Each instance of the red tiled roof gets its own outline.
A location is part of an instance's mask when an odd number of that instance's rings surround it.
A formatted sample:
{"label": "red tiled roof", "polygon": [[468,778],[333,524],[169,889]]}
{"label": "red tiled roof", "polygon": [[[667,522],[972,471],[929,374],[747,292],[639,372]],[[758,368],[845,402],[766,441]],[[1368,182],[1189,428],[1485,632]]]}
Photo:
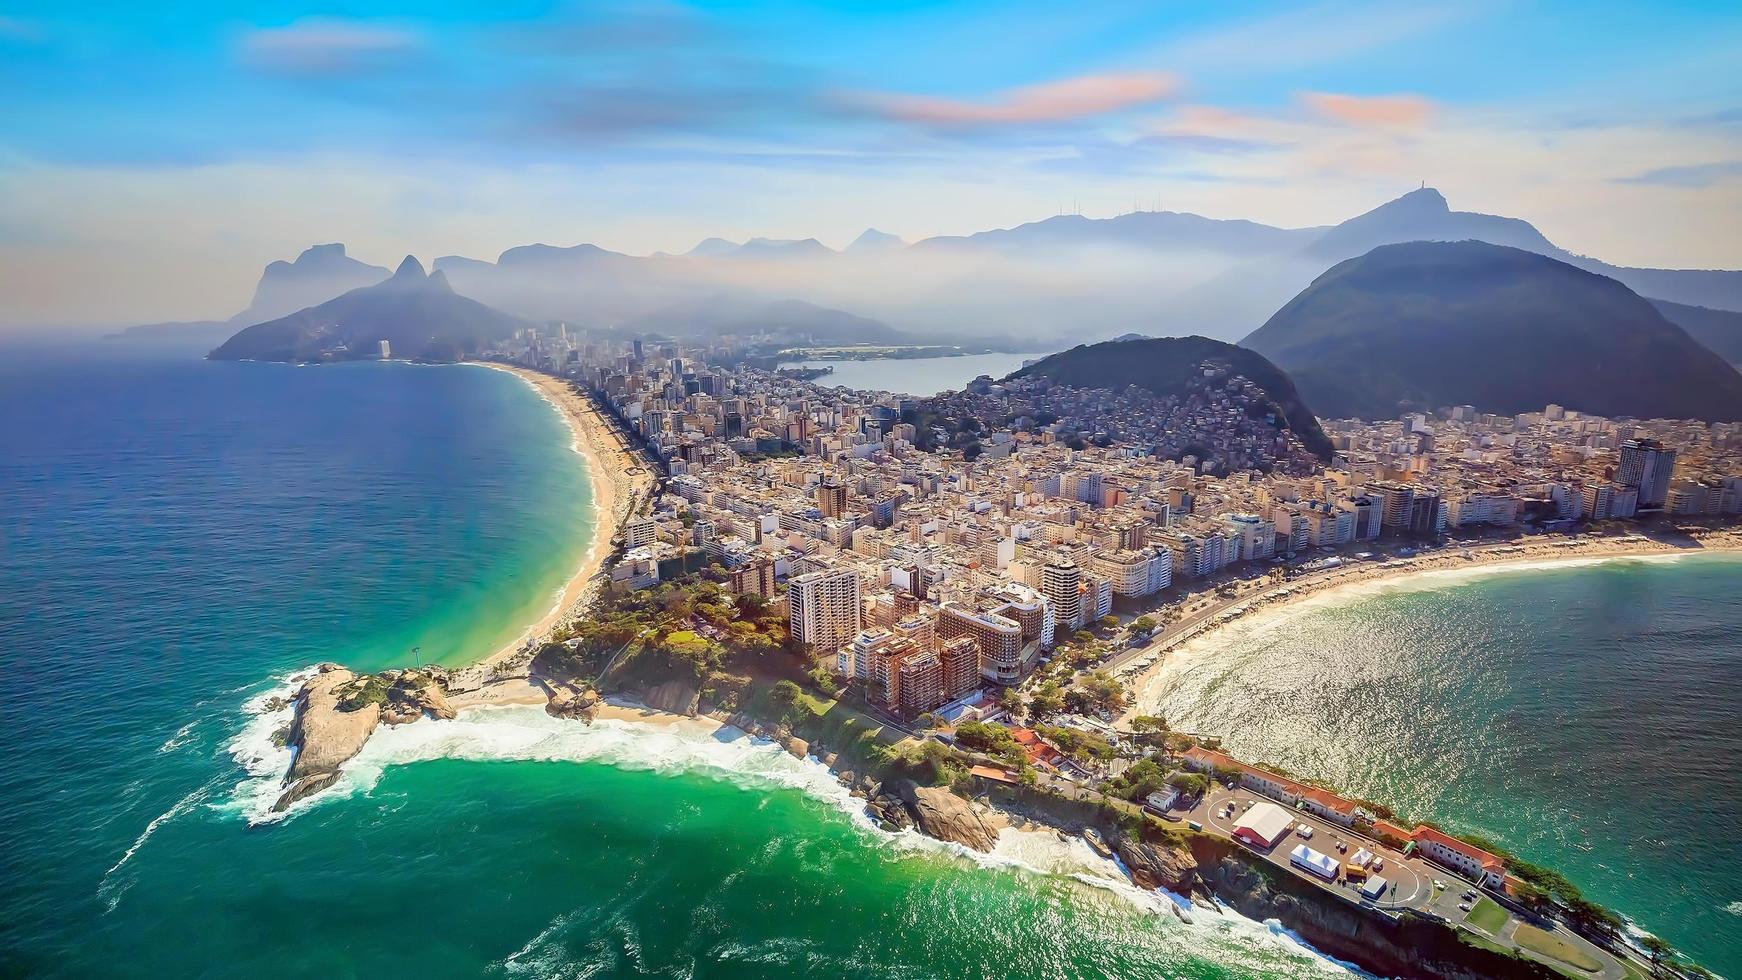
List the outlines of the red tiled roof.
{"label": "red tiled roof", "polygon": [[1428,826],[1422,825],[1415,828],[1412,837],[1417,841],[1427,841],[1436,843],[1472,858],[1486,870],[1499,870],[1505,866],[1501,858],[1487,851]]}

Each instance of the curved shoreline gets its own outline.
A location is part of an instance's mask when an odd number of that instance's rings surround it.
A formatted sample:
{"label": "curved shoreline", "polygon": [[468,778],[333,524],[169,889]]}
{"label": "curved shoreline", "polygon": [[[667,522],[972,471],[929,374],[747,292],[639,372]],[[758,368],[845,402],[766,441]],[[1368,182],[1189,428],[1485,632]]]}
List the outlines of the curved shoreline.
{"label": "curved shoreline", "polygon": [[1312,599],[1325,604],[1365,598],[1355,593],[1388,587],[1406,590],[1412,582],[1429,589],[1423,580],[1470,578],[1482,575],[1577,566],[1627,560],[1677,559],[1698,555],[1742,554],[1742,529],[1728,528],[1705,532],[1682,546],[1642,535],[1613,538],[1565,539],[1552,542],[1509,542],[1472,548],[1451,547],[1410,558],[1397,558],[1382,562],[1360,562],[1316,573],[1209,606],[1197,615],[1198,620],[1140,651],[1126,662],[1153,655],[1155,662],[1125,680],[1132,691],[1132,705],[1118,720],[1124,722],[1142,711],[1137,707],[1184,646],[1210,641],[1219,630],[1237,621],[1251,628],[1263,628],[1265,617],[1279,618],[1285,612]]}
{"label": "curved shoreline", "polygon": [[583,612],[601,588],[612,541],[625,521],[653,485],[652,472],[637,464],[622,446],[611,425],[585,396],[575,393],[569,381],[521,367],[490,362],[464,362],[501,371],[520,378],[561,417],[571,432],[571,450],[584,459],[583,467],[591,489],[593,520],[592,537],[581,561],[546,613],[497,650],[459,669],[493,672],[531,649],[539,638]]}

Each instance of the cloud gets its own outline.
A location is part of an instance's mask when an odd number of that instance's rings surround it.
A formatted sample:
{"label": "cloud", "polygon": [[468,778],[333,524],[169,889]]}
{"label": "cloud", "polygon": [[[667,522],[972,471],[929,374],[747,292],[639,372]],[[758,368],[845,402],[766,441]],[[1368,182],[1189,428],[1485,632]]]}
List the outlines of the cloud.
{"label": "cloud", "polygon": [[241,40],[238,55],[243,63],[257,70],[288,75],[319,76],[350,76],[386,70],[401,64],[421,50],[424,43],[419,35],[404,28],[360,21],[334,18],[307,18],[283,27],[255,29]]}
{"label": "cloud", "polygon": [[1007,90],[991,100],[979,102],[927,96],[876,94],[858,96],[850,100],[874,114],[893,121],[944,128],[1071,122],[1160,102],[1179,90],[1179,80],[1167,72],[1138,72],[1118,74],[1087,75]]}
{"label": "cloud", "polygon": [[1346,125],[1367,128],[1411,128],[1421,125],[1433,114],[1434,106],[1428,99],[1413,95],[1377,96],[1357,96],[1331,93],[1303,92],[1296,97],[1311,111],[1324,119]]}
{"label": "cloud", "polygon": [[1694,165],[1673,166],[1658,168],[1634,175],[1615,179],[1617,183],[1694,189],[1711,187],[1715,184],[1734,178],[1742,177],[1742,160],[1733,160]]}

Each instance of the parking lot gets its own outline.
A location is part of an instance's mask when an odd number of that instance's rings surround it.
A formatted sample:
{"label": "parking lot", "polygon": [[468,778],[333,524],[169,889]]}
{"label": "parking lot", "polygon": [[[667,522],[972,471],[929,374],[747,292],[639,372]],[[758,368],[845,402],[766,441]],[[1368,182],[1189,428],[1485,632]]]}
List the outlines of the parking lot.
{"label": "parking lot", "polygon": [[[1344,894],[1346,898],[1384,910],[1408,907],[1433,913],[1453,922],[1462,922],[1468,913],[1460,908],[1464,893],[1474,886],[1445,869],[1419,858],[1405,858],[1401,853],[1365,838],[1353,835],[1348,828],[1301,811],[1289,809],[1293,824],[1311,827],[1311,839],[1303,838],[1296,829],[1267,852],[1250,848],[1271,863],[1299,877]],[[1359,883],[1351,883],[1341,872],[1334,884],[1310,875],[1293,866],[1289,856],[1294,847],[1302,843],[1343,863],[1364,847],[1383,861],[1383,869],[1373,873],[1389,882],[1385,893],[1370,903],[1359,896]],[[1181,818],[1195,820],[1221,834],[1231,836],[1236,821],[1257,801],[1276,802],[1241,787],[1231,791],[1216,783],[1195,808],[1189,811],[1175,811]],[[1221,816],[1230,803],[1234,808],[1228,816]],[[1435,888],[1435,881],[1443,883],[1445,888]],[[1339,852],[1339,842],[1346,846]]]}

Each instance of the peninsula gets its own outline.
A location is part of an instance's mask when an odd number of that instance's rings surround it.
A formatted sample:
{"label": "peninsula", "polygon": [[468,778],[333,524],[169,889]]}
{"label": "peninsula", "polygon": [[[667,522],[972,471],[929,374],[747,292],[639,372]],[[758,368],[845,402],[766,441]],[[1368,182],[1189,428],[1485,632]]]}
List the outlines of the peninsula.
{"label": "peninsula", "polygon": [[[1355,581],[1483,563],[1736,548],[1742,487],[1735,427],[1673,420],[1617,422],[1558,408],[1502,418],[1459,407],[1389,422],[1324,421],[1325,460],[1276,406],[1281,381],[1256,382],[1224,356],[1177,368],[1194,383],[1162,394],[1034,373],[924,399],[823,389],[775,371],[713,364],[704,350],[567,334],[536,333],[502,357],[568,418],[594,477],[601,521],[594,547],[553,610],[513,643],[463,670],[418,669],[357,677],[329,664],[304,683],[289,738],[298,749],[279,806],[290,807],[332,780],[377,724],[407,724],[493,704],[540,704],[560,718],[683,716],[734,727],[832,768],[880,824],[988,850],[1005,824],[1032,821],[1084,836],[1122,861],[1135,882],[1282,921],[1321,950],[1391,976],[1628,976],[1674,956],[1630,939],[1618,915],[1587,900],[1565,877],[1430,825],[1402,825],[1383,802],[1361,800],[1223,755],[1217,744],[1131,711],[1132,685],[1182,641],[1240,615]],[[1314,849],[1313,834],[1356,844],[1345,863]],[[1189,451],[1161,449],[1182,427],[1196,433]]]}

